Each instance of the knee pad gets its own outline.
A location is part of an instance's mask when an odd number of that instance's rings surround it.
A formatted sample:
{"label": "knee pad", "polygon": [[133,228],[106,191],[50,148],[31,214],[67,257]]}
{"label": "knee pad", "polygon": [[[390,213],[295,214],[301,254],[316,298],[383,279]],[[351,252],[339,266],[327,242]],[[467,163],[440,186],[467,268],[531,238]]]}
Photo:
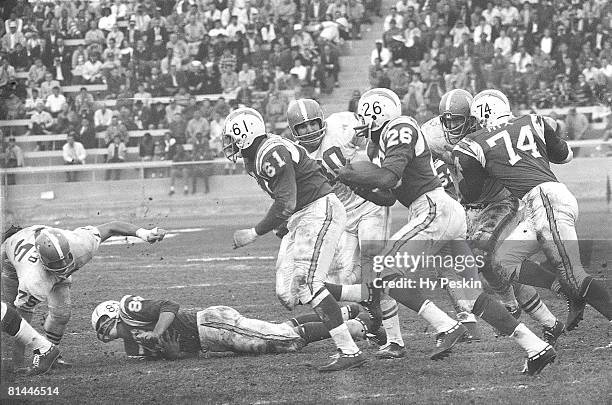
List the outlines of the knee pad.
{"label": "knee pad", "polygon": [[17,313],[16,309],[2,302],[2,317],[1,322],[2,326],[2,330],[7,333],[11,336],[15,336],[19,331],[21,324],[22,317]]}

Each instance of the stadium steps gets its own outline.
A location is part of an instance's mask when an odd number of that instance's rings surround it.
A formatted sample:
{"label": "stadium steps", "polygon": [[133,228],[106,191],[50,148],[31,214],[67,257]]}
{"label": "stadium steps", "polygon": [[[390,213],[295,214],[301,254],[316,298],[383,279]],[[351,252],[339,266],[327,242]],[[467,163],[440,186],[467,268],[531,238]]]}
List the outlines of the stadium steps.
{"label": "stadium steps", "polygon": [[[340,87],[334,89],[333,94],[325,94],[321,96],[321,101],[324,107],[324,113],[329,114],[347,110],[349,101],[354,90],[358,90],[362,93],[369,88],[368,75],[368,70],[370,63],[370,55],[376,40],[382,37],[383,28],[382,27],[383,19],[374,16],[372,25],[362,25],[361,29],[362,33],[362,40],[346,41],[344,45],[346,55],[341,55],[339,59],[340,66],[339,81]],[[392,2],[384,0],[382,10],[386,10]]]}

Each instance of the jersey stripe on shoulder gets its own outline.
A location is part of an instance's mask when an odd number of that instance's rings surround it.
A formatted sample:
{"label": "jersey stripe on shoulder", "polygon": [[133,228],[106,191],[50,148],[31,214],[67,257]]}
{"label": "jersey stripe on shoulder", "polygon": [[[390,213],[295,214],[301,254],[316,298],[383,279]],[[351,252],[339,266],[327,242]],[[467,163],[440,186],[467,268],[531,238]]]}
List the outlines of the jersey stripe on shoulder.
{"label": "jersey stripe on shoulder", "polygon": [[471,157],[475,159],[480,163],[483,168],[486,166],[486,160],[484,152],[481,146],[476,142],[470,139],[464,138],[455,146],[455,150]]}
{"label": "jersey stripe on shoulder", "polygon": [[532,125],[536,131],[536,135],[544,142],[545,142],[544,131],[544,117],[534,114],[529,114],[530,117]]}

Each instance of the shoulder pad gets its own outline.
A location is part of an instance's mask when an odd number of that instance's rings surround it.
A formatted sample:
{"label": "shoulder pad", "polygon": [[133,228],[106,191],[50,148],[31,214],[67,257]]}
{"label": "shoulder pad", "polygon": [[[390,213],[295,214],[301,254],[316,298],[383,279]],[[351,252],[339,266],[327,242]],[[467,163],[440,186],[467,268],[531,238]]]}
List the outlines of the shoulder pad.
{"label": "shoulder pad", "polygon": [[464,138],[454,147],[453,151],[453,155],[460,153],[468,156],[476,160],[485,168],[486,163],[486,159],[482,148],[477,142],[473,140],[468,138]]}

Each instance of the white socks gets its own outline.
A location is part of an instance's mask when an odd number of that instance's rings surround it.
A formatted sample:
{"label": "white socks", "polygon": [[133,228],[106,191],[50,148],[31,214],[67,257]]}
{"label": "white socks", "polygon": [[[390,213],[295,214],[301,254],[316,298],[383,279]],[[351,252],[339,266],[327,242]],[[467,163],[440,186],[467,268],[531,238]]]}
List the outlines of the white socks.
{"label": "white socks", "polygon": [[44,353],[50,348],[52,344],[44,337],[37,332],[32,326],[22,319],[21,321],[20,328],[15,337],[17,340],[26,346],[30,346],[33,351],[38,349],[40,353]]}
{"label": "white socks", "polygon": [[548,344],[539,338],[522,323],[520,323],[511,335],[520,346],[525,349],[529,357],[531,357],[537,354],[546,348]]}
{"label": "white socks", "polygon": [[418,315],[424,318],[430,325],[436,329],[437,333],[445,332],[449,330],[454,327],[457,323],[457,321],[451,318],[443,311],[438,308],[432,301],[426,300],[423,304],[418,313]]}
{"label": "white socks", "polygon": [[347,325],[343,322],[341,325],[329,331],[330,334],[338,349],[340,349],[343,354],[347,354],[352,355],[358,353],[359,349],[355,343],[349,332]]}

